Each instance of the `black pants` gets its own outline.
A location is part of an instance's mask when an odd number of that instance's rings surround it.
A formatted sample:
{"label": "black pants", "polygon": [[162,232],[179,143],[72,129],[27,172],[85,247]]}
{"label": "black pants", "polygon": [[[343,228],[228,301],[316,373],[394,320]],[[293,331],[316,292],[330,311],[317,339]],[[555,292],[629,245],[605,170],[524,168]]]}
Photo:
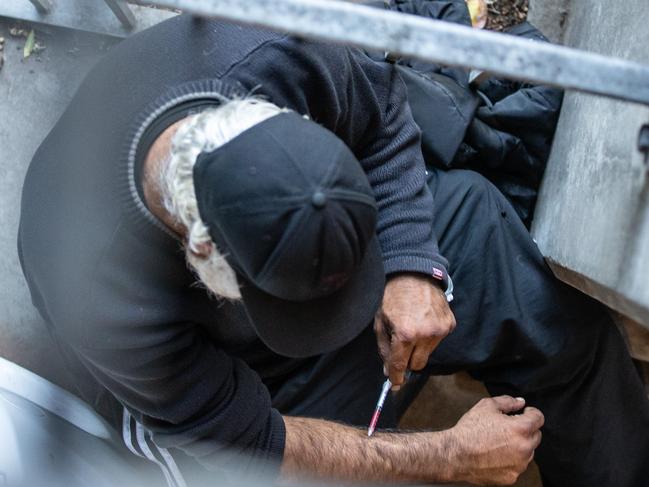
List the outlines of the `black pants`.
{"label": "black pants", "polygon": [[[454,333],[445,339],[431,357],[423,379],[432,374],[446,374],[464,370],[485,383],[490,393],[522,396],[546,415],[542,444],[535,455],[546,486],[636,487],[649,485],[649,403],[620,335],[603,306],[555,279],[525,228],[501,193],[480,175],[470,171],[444,171],[431,170],[429,184],[435,196],[435,227],[442,253],[450,262],[450,273],[455,284],[453,308],[458,325]],[[384,377],[371,327],[343,349],[322,357],[311,369],[275,392],[274,403],[283,413],[326,418],[367,426]],[[381,419],[381,427],[395,427],[399,415],[394,402],[388,402]]]}

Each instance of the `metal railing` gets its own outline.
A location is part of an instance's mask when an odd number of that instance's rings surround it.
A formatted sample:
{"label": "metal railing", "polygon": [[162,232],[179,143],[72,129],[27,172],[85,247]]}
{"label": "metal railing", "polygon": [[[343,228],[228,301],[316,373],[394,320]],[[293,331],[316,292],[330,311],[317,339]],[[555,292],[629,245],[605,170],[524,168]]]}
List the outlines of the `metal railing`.
{"label": "metal railing", "polygon": [[105,1],[118,19],[127,29],[133,29],[136,25],[136,20],[133,12],[130,8],[128,4],[125,0],[105,0]]}
{"label": "metal railing", "polygon": [[[240,23],[258,25],[305,37],[346,44],[397,55],[408,56],[446,65],[475,69],[510,78],[542,83],[593,94],[649,105],[649,66],[560,46],[470,28],[463,26],[365,6],[352,1],[330,0],[142,0],[146,4],[169,7],[202,16],[226,19]],[[103,0],[127,30],[142,28],[126,0]],[[56,15],[57,9],[76,2],[84,2],[85,8],[90,4],[98,4],[101,0],[67,0],[54,5],[48,0],[30,0],[41,16]],[[20,3],[28,0],[9,0]]]}
{"label": "metal railing", "polygon": [[168,6],[203,16],[223,18],[241,23],[259,25],[301,36],[347,44],[448,65],[476,69],[510,78],[532,81],[628,101],[649,105],[649,66],[564,47],[470,28],[458,25],[336,0],[145,0],[146,3]]}
{"label": "metal railing", "polygon": [[30,0],[37,10],[39,12],[43,14],[49,13],[52,7],[50,0]]}

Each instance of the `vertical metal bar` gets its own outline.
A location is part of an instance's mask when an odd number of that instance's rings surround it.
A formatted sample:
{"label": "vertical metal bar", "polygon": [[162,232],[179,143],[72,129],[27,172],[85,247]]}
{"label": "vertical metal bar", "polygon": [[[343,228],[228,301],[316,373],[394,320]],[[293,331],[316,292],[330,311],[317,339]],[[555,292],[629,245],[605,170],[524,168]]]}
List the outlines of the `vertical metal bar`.
{"label": "vertical metal bar", "polygon": [[135,4],[129,4],[136,18],[136,28],[126,29],[103,0],[52,0],[52,9],[46,14],[40,13],[29,0],[0,0],[0,17],[35,23],[40,25],[60,27],[77,31],[96,33],[116,38],[124,38],[133,33],[143,30],[167,19],[176,16],[178,12],[162,9],[156,9]]}
{"label": "vertical metal bar", "polygon": [[44,14],[48,13],[51,11],[52,7],[50,0],[30,0],[31,3],[35,6],[39,13]]}
{"label": "vertical metal bar", "polygon": [[130,30],[136,27],[136,20],[134,15],[132,11],[125,0],[105,0],[105,1],[111,9],[115,15],[120,21],[124,27]]}

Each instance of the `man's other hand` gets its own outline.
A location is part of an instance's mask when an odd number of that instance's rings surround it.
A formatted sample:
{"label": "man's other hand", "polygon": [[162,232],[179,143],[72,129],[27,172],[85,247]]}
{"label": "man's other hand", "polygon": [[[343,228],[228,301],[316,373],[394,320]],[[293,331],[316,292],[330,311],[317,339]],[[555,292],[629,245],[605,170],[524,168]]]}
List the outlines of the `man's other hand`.
{"label": "man's other hand", "polygon": [[377,337],[379,352],[385,365],[385,371],[393,385],[399,387],[404,381],[404,376],[407,369],[417,371],[423,369],[427,363],[429,356],[438,345],[456,326],[455,318],[449,306],[443,290],[433,283],[432,279],[420,274],[399,274],[390,278],[387,282],[381,307],[376,314],[374,328]]}
{"label": "man's other hand", "polygon": [[[544,423],[544,416],[537,408],[525,407],[525,402],[522,398],[517,399],[507,396],[483,399],[460,419],[456,426],[450,430],[452,440],[449,446],[451,453],[452,479],[479,485],[510,485],[515,483],[520,475],[527,469],[541,440],[542,435],[540,430]],[[521,414],[509,415],[520,410]]]}
{"label": "man's other hand", "polygon": [[286,443],[282,466],[282,481],[301,484],[309,480],[325,480],[348,484],[354,482],[366,484],[381,483],[407,483],[415,485],[434,483],[470,483],[480,485],[511,485],[528,466],[541,439],[540,429],[545,421],[540,411],[530,407],[525,408],[525,401],[506,396],[482,400],[461,418],[453,428],[442,431],[401,433],[380,431],[368,439],[365,430],[317,419],[284,416],[286,428]]}

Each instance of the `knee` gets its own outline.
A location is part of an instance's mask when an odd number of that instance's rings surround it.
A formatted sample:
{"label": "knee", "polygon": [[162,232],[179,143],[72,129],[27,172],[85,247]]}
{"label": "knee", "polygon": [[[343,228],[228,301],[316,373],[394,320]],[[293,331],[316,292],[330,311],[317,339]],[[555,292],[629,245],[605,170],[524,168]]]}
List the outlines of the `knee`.
{"label": "knee", "polygon": [[[483,176],[471,170],[450,170],[437,175],[433,185],[436,209],[435,217],[435,230],[439,240],[441,250],[450,261],[457,257],[459,250],[463,253],[473,252],[480,256],[491,250],[502,250],[512,242],[515,246],[519,246],[531,238],[513,210],[497,188]],[[502,242],[504,246],[490,245],[495,240]],[[463,242],[458,247],[457,242]]]}
{"label": "knee", "polygon": [[464,199],[469,203],[480,205],[485,203],[491,198],[494,191],[499,191],[485,177],[475,171],[467,170],[453,170],[449,172],[449,179],[454,183],[457,191],[461,193]]}
{"label": "knee", "polygon": [[462,197],[462,204],[474,218],[478,219],[487,226],[498,225],[503,218],[508,218],[513,211],[513,209],[510,213],[508,205],[504,197],[500,192],[490,181],[480,174],[474,171],[468,170],[455,170],[451,176],[456,181],[458,194]]}

